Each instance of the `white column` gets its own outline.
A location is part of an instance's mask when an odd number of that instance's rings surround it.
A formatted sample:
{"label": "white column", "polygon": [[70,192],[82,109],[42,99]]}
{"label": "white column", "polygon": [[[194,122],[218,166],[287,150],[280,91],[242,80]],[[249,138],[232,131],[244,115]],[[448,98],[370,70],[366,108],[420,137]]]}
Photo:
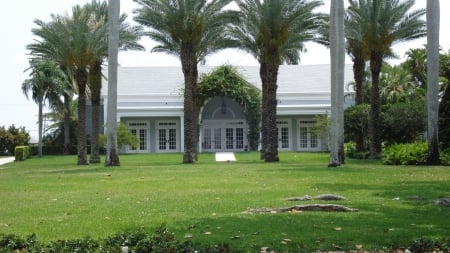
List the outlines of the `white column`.
{"label": "white column", "polygon": [[184,152],[184,116],[180,116],[180,152]]}

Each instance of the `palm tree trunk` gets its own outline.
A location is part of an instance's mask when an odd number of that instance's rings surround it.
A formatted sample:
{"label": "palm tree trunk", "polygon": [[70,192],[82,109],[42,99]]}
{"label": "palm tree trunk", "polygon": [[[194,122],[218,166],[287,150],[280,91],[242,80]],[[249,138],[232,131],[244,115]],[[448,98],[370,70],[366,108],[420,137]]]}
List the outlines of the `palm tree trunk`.
{"label": "palm tree trunk", "polygon": [[381,150],[380,119],[380,106],[379,83],[379,78],[381,70],[382,62],[383,58],[382,54],[376,53],[372,53],[371,56],[370,65],[372,76],[372,84],[370,100],[371,107],[370,114],[369,126],[370,144],[370,159],[380,159]]}
{"label": "palm tree trunk", "polygon": [[68,94],[64,94],[64,110],[63,114],[64,120],[64,144],[63,153],[68,156],[71,152],[70,134],[71,116],[71,108],[70,110],[71,103],[71,99],[69,95]]}
{"label": "palm tree trunk", "polygon": [[86,93],[87,75],[87,71],[84,69],[77,69],[75,74],[75,78],[77,83],[78,89],[78,108],[77,141],[77,150],[78,158],[77,165],[88,165],[87,156],[87,150],[86,127]]}
{"label": "palm tree trunk", "polygon": [[91,133],[92,131],[91,142],[91,148],[90,163],[100,163],[99,138],[99,131],[100,125],[99,121],[100,113],[100,103],[101,99],[100,96],[102,72],[101,61],[98,61],[90,67],[90,87],[91,93],[92,113],[91,118],[92,122],[92,126]]}
{"label": "palm tree trunk", "polygon": [[364,103],[364,96],[363,85],[365,77],[365,68],[366,64],[364,59],[361,54],[361,56],[354,56],[353,63],[353,69],[355,84],[355,104],[358,105]]}
{"label": "palm tree trunk", "polygon": [[266,71],[261,77],[263,88],[263,107],[264,105],[262,116],[262,127],[264,130],[262,138],[263,142],[265,142],[265,147],[263,147],[263,154],[265,162],[279,162],[278,149],[277,114],[276,116],[277,106],[277,81],[279,66],[278,61],[274,61],[265,63]]}
{"label": "palm tree trunk", "polygon": [[343,118],[344,82],[345,52],[344,29],[344,4],[342,0],[337,1],[332,1],[330,8],[330,36],[331,76],[331,127],[330,142],[331,149],[330,156],[329,167],[336,167],[344,163],[344,150],[343,146],[344,142],[343,139],[344,135],[343,126],[344,121]]}
{"label": "palm tree trunk", "polygon": [[267,104],[267,92],[268,88],[267,87],[268,83],[267,72],[267,68],[266,64],[262,62],[260,65],[260,77],[262,81],[262,102],[261,107],[262,105],[261,112],[262,110],[261,119],[261,145],[260,156],[260,160],[264,160],[265,156],[265,152],[267,148],[268,144],[267,135],[268,137],[267,130],[266,117],[263,115],[268,111]]}
{"label": "palm tree trunk", "polygon": [[438,128],[439,108],[439,37],[440,15],[440,11],[439,0],[427,0],[427,52],[427,119],[428,125],[427,129],[428,145],[427,164],[432,165],[440,164]]}
{"label": "palm tree trunk", "polygon": [[38,157],[42,157],[43,153],[42,151],[43,147],[42,139],[43,133],[43,104],[40,100],[38,104]]}
{"label": "palm tree trunk", "polygon": [[198,118],[197,107],[197,84],[198,72],[194,49],[190,43],[182,43],[180,56],[184,78],[185,85],[184,96],[184,149],[183,163],[193,163],[197,161]]}
{"label": "palm tree trunk", "polygon": [[109,14],[108,23],[109,28],[108,41],[108,92],[107,115],[107,125],[106,129],[107,135],[107,151],[105,159],[105,166],[120,166],[118,151],[117,136],[117,99],[118,55],[119,33],[120,0],[108,0],[108,7]]}

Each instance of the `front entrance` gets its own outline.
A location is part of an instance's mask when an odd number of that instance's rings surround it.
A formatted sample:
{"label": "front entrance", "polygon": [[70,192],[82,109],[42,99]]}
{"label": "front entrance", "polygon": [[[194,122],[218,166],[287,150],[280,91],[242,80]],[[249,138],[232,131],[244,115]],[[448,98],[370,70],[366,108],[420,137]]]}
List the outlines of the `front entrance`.
{"label": "front entrance", "polygon": [[202,123],[201,138],[202,151],[206,152],[229,151],[244,151],[248,148],[247,145],[248,145],[246,135],[246,126],[245,121],[241,120],[226,120],[221,121],[215,120],[209,120]]}

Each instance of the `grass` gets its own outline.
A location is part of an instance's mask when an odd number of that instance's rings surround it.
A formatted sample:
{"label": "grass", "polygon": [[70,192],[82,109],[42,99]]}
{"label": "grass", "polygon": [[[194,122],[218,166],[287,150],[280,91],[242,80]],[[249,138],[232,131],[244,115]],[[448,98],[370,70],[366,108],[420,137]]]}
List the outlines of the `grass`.
{"label": "grass", "polygon": [[[144,227],[152,230],[164,223],[178,240],[191,240],[205,244],[228,243],[233,250],[245,252],[258,252],[263,245],[277,251],[354,249],[356,245],[363,245],[364,249],[372,250],[387,246],[404,246],[418,238],[443,239],[450,238],[450,209],[438,206],[432,202],[436,199],[450,196],[450,178],[449,167],[386,166],[374,161],[362,161],[352,160],[338,169],[327,168],[328,154],[292,153],[280,153],[281,163],[265,163],[259,160],[259,153],[236,153],[238,162],[224,163],[215,163],[213,154],[200,154],[198,164],[181,165],[182,154],[121,155],[121,167],[106,168],[101,165],[75,166],[76,157],[48,156],[0,166],[0,233],[22,235],[36,234],[39,241],[83,238],[87,236],[94,238],[103,238],[116,233]],[[290,197],[307,195],[314,196],[331,192],[344,196],[348,199],[335,203],[359,209],[357,213],[315,212],[252,215],[241,213],[248,208],[271,207],[283,207],[300,204],[286,201]],[[427,199],[411,200],[407,198],[413,194]],[[305,203],[323,203],[314,200]],[[191,233],[192,239],[183,238]],[[285,245],[283,239],[290,239]]]}

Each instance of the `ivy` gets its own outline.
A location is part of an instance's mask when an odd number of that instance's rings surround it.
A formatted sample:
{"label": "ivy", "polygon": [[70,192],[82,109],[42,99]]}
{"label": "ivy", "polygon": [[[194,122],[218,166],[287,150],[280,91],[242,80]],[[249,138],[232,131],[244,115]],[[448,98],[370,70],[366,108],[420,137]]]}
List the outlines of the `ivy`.
{"label": "ivy", "polygon": [[199,79],[197,96],[198,98],[197,108],[203,107],[208,99],[218,96],[222,96],[232,98],[244,108],[244,110],[249,128],[248,134],[250,150],[257,150],[259,142],[261,111],[261,91],[244,79],[234,66],[227,65],[223,65],[216,68],[209,73],[202,74]]}

